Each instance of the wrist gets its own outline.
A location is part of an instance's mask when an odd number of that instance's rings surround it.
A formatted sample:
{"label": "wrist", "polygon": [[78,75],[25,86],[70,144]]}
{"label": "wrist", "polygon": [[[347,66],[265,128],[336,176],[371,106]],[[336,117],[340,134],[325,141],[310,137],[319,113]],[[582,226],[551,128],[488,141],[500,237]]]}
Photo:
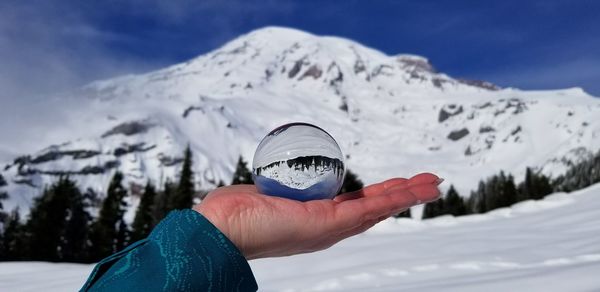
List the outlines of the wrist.
{"label": "wrist", "polygon": [[192,209],[202,215],[232,242],[244,257],[248,260],[254,259],[247,251],[243,246],[239,237],[234,234],[231,230],[228,218],[218,210],[213,209],[215,208],[208,207],[204,204],[196,204]]}

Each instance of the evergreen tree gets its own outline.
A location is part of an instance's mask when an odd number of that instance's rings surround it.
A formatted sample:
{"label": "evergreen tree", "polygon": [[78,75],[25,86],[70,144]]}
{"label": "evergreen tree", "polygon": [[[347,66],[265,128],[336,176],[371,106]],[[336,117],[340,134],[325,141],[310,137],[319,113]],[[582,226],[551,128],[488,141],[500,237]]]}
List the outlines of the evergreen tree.
{"label": "evergreen tree", "polygon": [[64,259],[64,249],[67,243],[77,239],[67,238],[73,234],[65,234],[67,225],[71,224],[74,225],[78,224],[72,216],[74,203],[81,199],[81,195],[74,182],[67,177],[61,177],[58,181],[49,188],[45,190],[41,197],[37,199],[30,213],[30,216],[25,228],[26,232],[26,256],[32,260],[57,261]]}
{"label": "evergreen tree", "polygon": [[550,179],[546,176],[540,173],[535,173],[531,168],[527,168],[526,171],[525,180],[519,185],[518,190],[518,197],[519,201],[530,199],[537,200],[544,198],[547,195],[552,193],[553,191],[552,185],[550,183]]}
{"label": "evergreen tree", "polygon": [[484,181],[480,180],[476,191],[472,191],[469,199],[467,205],[469,209],[467,213],[474,214],[487,212],[489,210],[486,203],[487,202],[486,187]]}
{"label": "evergreen tree", "polygon": [[532,198],[536,199],[541,199],[550,194],[553,193],[553,189],[549,178],[541,173],[536,175],[536,179],[535,183],[536,187],[537,195]]}
{"label": "evergreen tree", "polygon": [[533,176],[533,172],[531,168],[527,167],[526,170],[525,178],[523,182],[519,184],[518,191],[518,201],[522,201],[526,200],[531,199],[531,194],[535,191],[534,189]]}
{"label": "evergreen tree", "polygon": [[165,182],[163,191],[158,192],[154,200],[154,206],[152,209],[153,226],[156,226],[162,219],[166,217],[166,216],[169,211],[169,198],[173,195],[175,191],[175,187],[173,183],[168,178]]}
{"label": "evergreen tree", "polygon": [[565,174],[560,176],[552,182],[555,191],[569,192],[581,189],[596,183],[600,182],[600,150],[596,154],[573,165],[569,168]]}
{"label": "evergreen tree", "polygon": [[123,218],[120,218],[117,225],[117,230],[115,242],[115,251],[119,251],[124,249],[129,244],[130,240],[130,233],[131,233],[128,227],[128,226]]}
{"label": "evergreen tree", "polygon": [[24,241],[23,243],[24,235],[24,228],[20,221],[19,208],[12,210],[8,215],[4,224],[4,229],[2,241],[2,245],[0,247],[0,261],[9,260],[18,260],[23,258],[24,246]]}
{"label": "evergreen tree", "polygon": [[146,185],[139,204],[132,226],[131,241],[134,242],[142,239],[147,237],[154,226],[153,211],[154,203],[156,196],[156,191],[152,183],[149,180]]}
{"label": "evergreen tree", "polygon": [[[4,244],[4,231],[9,215],[4,211],[4,207],[2,201],[8,198],[8,194],[5,192],[0,191],[0,222],[4,228],[0,229],[0,260],[4,259],[6,256],[5,257]],[[0,173],[0,186],[2,186],[2,182],[3,178]]]}
{"label": "evergreen tree", "polygon": [[422,217],[423,219],[432,218],[439,216],[443,214],[444,214],[445,206],[445,202],[444,198],[441,198],[437,200],[436,201],[425,204]]}
{"label": "evergreen tree", "polygon": [[501,185],[499,176],[494,175],[486,180],[484,184],[483,198],[485,201],[485,206],[486,212],[493,210],[497,207],[496,205],[498,198],[499,194],[499,186]]}
{"label": "evergreen tree", "polygon": [[348,169],[346,172],[342,186],[338,194],[355,191],[362,189],[364,187],[363,183],[358,177],[355,173]]}
{"label": "evergreen tree", "polygon": [[178,209],[184,209],[189,208],[193,205],[194,187],[194,180],[192,168],[192,153],[189,144],[185,151],[183,164],[179,178],[179,183],[176,190],[172,196],[170,196],[169,206],[169,210]]}
{"label": "evergreen tree", "polygon": [[235,172],[234,172],[232,181],[231,185],[242,184],[253,184],[252,173],[247,166],[247,162],[240,156],[237,163]]}
{"label": "evergreen tree", "polygon": [[443,215],[447,215],[460,216],[467,214],[467,206],[463,198],[457,192],[453,185],[451,185],[445,196],[441,198],[434,202],[428,203],[425,206],[423,213],[423,219],[432,218]]}
{"label": "evergreen tree", "polygon": [[63,236],[64,240],[60,248],[62,255],[61,260],[72,262],[85,262],[89,260],[89,252],[90,248],[89,243],[89,231],[90,223],[92,219],[90,214],[85,210],[89,206],[85,199],[73,182],[68,182],[70,183],[64,187],[68,187],[70,195],[70,200],[66,224]]}
{"label": "evergreen tree", "polygon": [[4,223],[8,216],[8,215],[4,210],[3,202],[1,201],[8,199],[9,197],[8,193],[0,191],[0,223]]}
{"label": "evergreen tree", "polygon": [[480,181],[476,191],[471,192],[471,195],[465,204],[466,214],[483,213],[499,208],[510,206],[518,201],[518,192],[514,182],[514,178],[510,175],[507,176],[502,170],[500,173],[489,178],[485,181]]}
{"label": "evergreen tree", "polygon": [[498,183],[496,196],[495,201],[495,208],[509,207],[510,206],[517,202],[518,195],[516,185],[515,187],[514,179],[512,175],[505,176],[503,172],[500,172],[500,179]]}
{"label": "evergreen tree", "polygon": [[464,199],[460,196],[456,190],[453,185],[451,185],[445,196],[444,201],[444,214],[450,214],[454,216],[461,216],[467,213],[465,204]]}
{"label": "evergreen tree", "polygon": [[107,195],[102,204],[97,221],[93,223],[90,237],[92,245],[92,251],[91,256],[93,261],[99,260],[118,251],[118,248],[125,245],[124,241],[126,240],[123,217],[125,212],[126,204],[124,200],[127,195],[127,190],[122,186],[123,174],[118,170],[114,175],[110,183],[107,191]]}

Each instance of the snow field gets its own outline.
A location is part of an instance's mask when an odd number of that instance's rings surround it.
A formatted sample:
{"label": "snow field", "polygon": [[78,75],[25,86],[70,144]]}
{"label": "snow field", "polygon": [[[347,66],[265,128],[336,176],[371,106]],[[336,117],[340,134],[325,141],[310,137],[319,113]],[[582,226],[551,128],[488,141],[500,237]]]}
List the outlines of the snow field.
{"label": "snow field", "polygon": [[[391,219],[384,221],[365,233],[342,242],[325,251],[289,257],[254,260],[250,262],[261,291],[443,291],[596,291],[600,289],[600,183],[582,190],[568,194],[561,193],[553,194],[539,201],[527,201],[485,214],[458,217],[444,216],[429,220]],[[80,264],[29,262],[0,262],[0,291],[73,291],[80,288],[93,266]]]}

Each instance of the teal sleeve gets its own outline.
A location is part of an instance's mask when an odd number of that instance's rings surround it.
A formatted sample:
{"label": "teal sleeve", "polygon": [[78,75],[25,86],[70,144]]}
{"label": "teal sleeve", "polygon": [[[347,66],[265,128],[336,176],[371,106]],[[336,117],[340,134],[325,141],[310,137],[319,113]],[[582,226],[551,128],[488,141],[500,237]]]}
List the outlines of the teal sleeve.
{"label": "teal sleeve", "polygon": [[106,258],[97,264],[83,287],[80,291],[143,291],[147,292],[154,291],[256,291],[258,288],[248,262],[230,240],[198,212],[188,209],[186,210],[172,211],[167,217],[157,225],[148,238],[137,242],[123,250]]}

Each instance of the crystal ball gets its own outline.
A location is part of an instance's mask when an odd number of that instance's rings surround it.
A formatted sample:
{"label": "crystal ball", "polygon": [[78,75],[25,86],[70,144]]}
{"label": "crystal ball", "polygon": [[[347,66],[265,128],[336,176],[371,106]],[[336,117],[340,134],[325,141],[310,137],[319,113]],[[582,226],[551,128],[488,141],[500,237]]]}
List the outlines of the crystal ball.
{"label": "crystal ball", "polygon": [[334,138],[328,133],[319,127],[308,123],[289,123],[276,128],[266,135],[259,144],[254,155],[252,166],[254,182],[259,191],[263,194],[303,201],[322,199],[332,199],[339,191],[343,183],[345,172],[345,167],[341,150]]}

